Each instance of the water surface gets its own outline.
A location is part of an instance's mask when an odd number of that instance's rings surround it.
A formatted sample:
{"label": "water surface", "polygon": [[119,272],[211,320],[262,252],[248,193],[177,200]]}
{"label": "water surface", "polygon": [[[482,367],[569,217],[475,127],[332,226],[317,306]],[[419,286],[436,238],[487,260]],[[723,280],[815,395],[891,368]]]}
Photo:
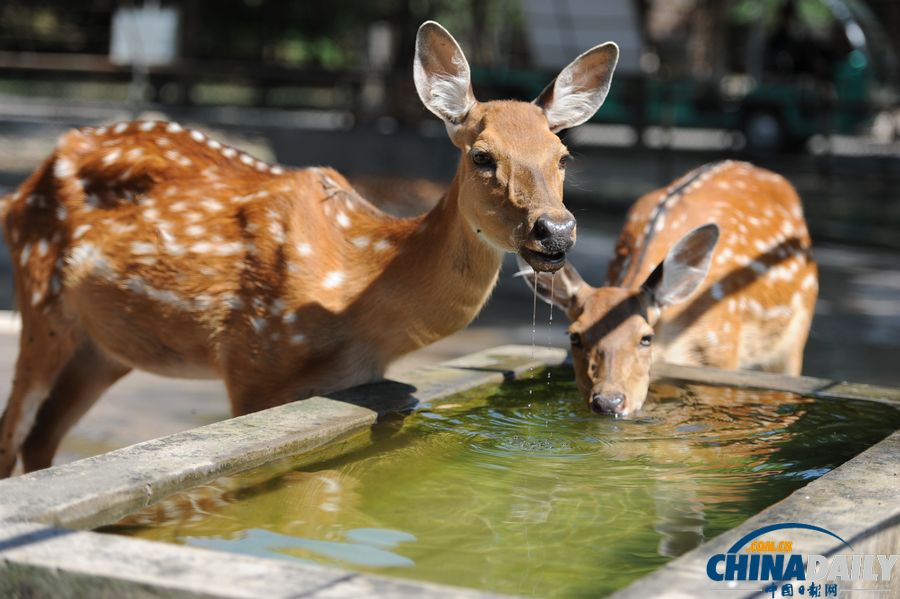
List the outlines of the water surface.
{"label": "water surface", "polygon": [[271,478],[271,471],[250,472],[163,502],[111,530],[146,538],[268,557],[331,564],[351,569],[503,592],[538,596],[595,597],[617,589],[715,535],[729,529],[900,428],[900,412],[878,403],[812,400],[792,394],[700,386],[655,385],[642,415],[630,420],[597,417],[582,404],[570,371],[553,371],[551,387],[544,372],[531,379],[490,387],[449,398],[411,415],[383,420],[370,434],[348,441],[357,450]]}

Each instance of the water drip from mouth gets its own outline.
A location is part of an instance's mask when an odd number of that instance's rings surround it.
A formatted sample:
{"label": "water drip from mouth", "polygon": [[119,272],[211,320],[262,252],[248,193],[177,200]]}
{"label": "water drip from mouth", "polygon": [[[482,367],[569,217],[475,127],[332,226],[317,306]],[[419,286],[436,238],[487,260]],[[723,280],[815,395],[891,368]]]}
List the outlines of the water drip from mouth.
{"label": "water drip from mouth", "polygon": [[[533,309],[531,345],[531,353],[532,363],[534,363],[535,358],[536,338],[536,318],[537,296],[537,291],[539,272],[535,271],[534,274],[535,278],[533,288]],[[529,377],[533,377],[535,368],[534,365],[529,368]],[[532,395],[533,391],[531,387],[529,387],[528,392],[529,396]]]}
{"label": "water drip from mouth", "polygon": [[[552,300],[554,291],[555,273],[551,273],[550,298],[552,299],[549,303],[549,317],[547,329],[547,346],[552,348],[552,332],[553,310],[554,305]],[[551,369],[547,369],[547,385],[551,385]]]}

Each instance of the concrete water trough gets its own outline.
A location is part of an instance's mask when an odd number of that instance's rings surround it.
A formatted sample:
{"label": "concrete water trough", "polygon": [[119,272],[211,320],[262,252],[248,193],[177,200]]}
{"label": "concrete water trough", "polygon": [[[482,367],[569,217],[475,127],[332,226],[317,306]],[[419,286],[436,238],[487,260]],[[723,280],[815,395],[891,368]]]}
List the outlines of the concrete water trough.
{"label": "concrete water trough", "polygon": [[[567,356],[561,349],[504,346],[335,395],[318,397],[198,428],[31,474],[0,481],[0,596],[55,597],[243,597],[492,596],[483,592],[300,563],[234,554],[93,532],[173,494],[236,473],[289,458],[294,468],[327,445],[331,454],[354,448],[353,439],[371,427],[380,415],[407,411],[470,388],[516,379],[532,369],[561,365]],[[616,598],[709,596],[714,587],[706,573],[707,560],[753,530],[778,522],[807,522],[838,533],[859,554],[897,554],[900,541],[900,430],[756,515],[613,594]],[[691,383],[784,391],[817,398],[875,401],[900,409],[900,391],[820,379],[664,365],[654,370],[654,378]],[[804,553],[830,556],[844,551],[840,542],[828,536],[791,531],[793,540],[802,540]],[[890,581],[842,582],[840,590],[869,589],[872,597],[900,596],[900,569]],[[761,597],[759,584],[744,584],[716,597]]]}

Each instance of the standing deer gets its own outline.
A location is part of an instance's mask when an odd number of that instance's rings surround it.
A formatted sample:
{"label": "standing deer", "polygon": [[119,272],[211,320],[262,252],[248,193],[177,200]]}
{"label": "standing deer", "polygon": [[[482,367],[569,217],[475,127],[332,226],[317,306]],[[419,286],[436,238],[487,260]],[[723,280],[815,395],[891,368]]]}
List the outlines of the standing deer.
{"label": "standing deer", "polygon": [[361,198],[338,172],[325,168],[284,171],[175,123],[135,122],[65,133],[54,152],[1,207],[14,262],[17,297],[23,323],[15,380],[0,428],[0,477],[9,476],[20,453],[26,472],[48,466],[62,437],[110,385],[134,368],[169,376],[224,379],[235,416],[378,379],[393,360],[465,327],[478,313],[495,284],[504,252],[517,252],[539,272],[559,269],[575,239],[575,221],[562,202],[566,148],[555,133],[590,119],[606,98],[619,51],[613,42],[597,46],[572,61],[533,103],[509,101],[478,102],[472,94],[469,65],[454,38],[436,22],[425,22],[418,31],[414,64],[415,88],[426,107],[443,120],[451,140],[461,153],[456,175],[440,203],[423,217],[392,219]]}
{"label": "standing deer", "polygon": [[818,290],[817,268],[811,256],[810,241],[799,198],[791,185],[781,176],[746,163],[727,161],[702,166],[662,189],[643,196],[630,209],[607,274],[606,287],[593,288],[568,264],[552,279],[521,264],[527,283],[545,300],[563,308],[569,319],[573,362],[579,388],[592,410],[626,416],[641,408],[646,398],[652,361],[733,369],[742,368],[799,375]]}

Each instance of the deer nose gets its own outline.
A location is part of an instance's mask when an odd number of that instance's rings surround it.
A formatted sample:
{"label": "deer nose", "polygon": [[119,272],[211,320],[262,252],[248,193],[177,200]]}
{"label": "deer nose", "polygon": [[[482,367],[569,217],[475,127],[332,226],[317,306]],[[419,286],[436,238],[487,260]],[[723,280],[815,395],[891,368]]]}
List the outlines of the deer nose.
{"label": "deer nose", "polygon": [[614,393],[610,394],[593,394],[590,403],[592,410],[598,413],[615,414],[620,413],[625,404],[625,396],[621,393]]}
{"label": "deer nose", "polygon": [[539,217],[534,224],[532,231],[533,238],[541,244],[545,251],[553,253],[566,252],[574,245],[574,232],[577,221],[569,214],[563,217],[554,218],[546,214]]}

